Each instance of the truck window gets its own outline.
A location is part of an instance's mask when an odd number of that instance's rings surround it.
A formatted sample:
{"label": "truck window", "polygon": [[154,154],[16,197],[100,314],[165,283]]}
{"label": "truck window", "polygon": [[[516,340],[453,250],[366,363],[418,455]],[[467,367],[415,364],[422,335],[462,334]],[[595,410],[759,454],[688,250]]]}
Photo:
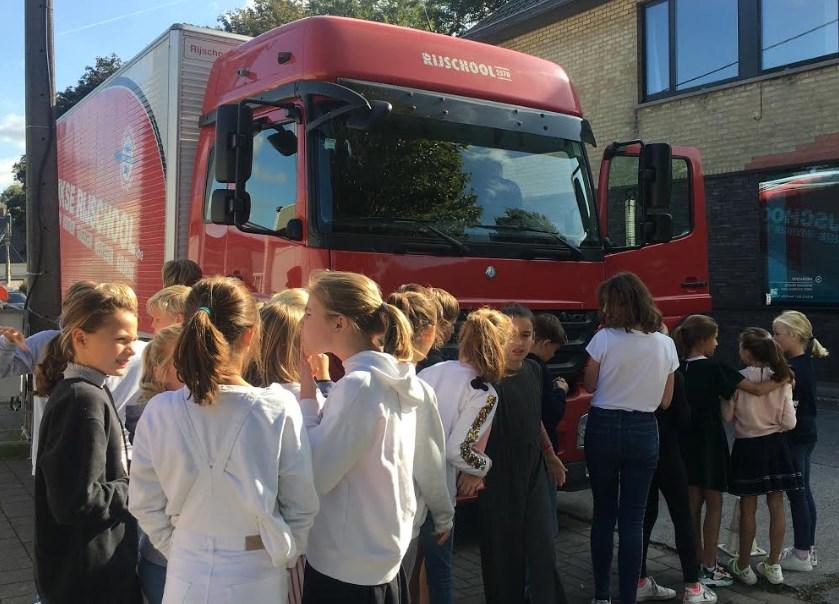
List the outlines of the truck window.
{"label": "truck window", "polygon": [[296,124],[292,123],[268,125],[254,135],[252,174],[246,185],[251,201],[250,223],[278,231],[286,227],[288,221],[296,217],[297,181],[297,154],[295,145],[289,145],[289,140],[296,141]]}
{"label": "truck window", "polygon": [[318,173],[318,218],[320,228],[331,232],[367,233],[413,241],[428,236],[415,222],[426,222],[467,244],[473,253],[491,256],[504,253],[496,246],[557,246],[557,236],[575,246],[599,245],[593,199],[582,142],[424,118],[392,117],[381,127],[374,130],[356,130],[337,120],[317,132],[315,153]]}
{"label": "truck window", "polygon": [[[642,214],[642,209],[638,200],[638,156],[618,155],[611,160],[609,170],[609,183],[607,217],[607,229],[612,248],[629,248],[641,245],[640,229]],[[692,214],[690,198],[690,186],[688,161],[682,158],[674,157],[672,163],[671,213],[673,220],[673,237],[677,238],[689,234],[692,229]]]}

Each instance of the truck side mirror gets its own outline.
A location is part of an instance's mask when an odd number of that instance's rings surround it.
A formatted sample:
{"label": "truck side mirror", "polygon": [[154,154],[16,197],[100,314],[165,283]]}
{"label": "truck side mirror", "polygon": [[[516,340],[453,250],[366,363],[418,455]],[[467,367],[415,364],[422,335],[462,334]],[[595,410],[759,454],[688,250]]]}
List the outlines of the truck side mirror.
{"label": "truck side mirror", "polygon": [[215,172],[215,177],[218,182],[225,183],[243,183],[250,178],[252,165],[253,147],[252,140],[253,132],[253,114],[251,108],[243,104],[226,104],[218,107],[216,111]]}
{"label": "truck side mirror", "polygon": [[651,143],[643,145],[640,152],[639,162],[638,185],[639,195],[646,210],[668,210],[670,206],[670,198],[672,183],[672,154],[671,145],[664,143]]}
{"label": "truck side mirror", "polygon": [[669,212],[663,212],[659,210],[652,210],[646,214],[642,227],[644,240],[645,243],[665,243],[671,241],[673,229],[672,224],[673,223],[672,216]]}
{"label": "truck side mirror", "polygon": [[210,207],[210,219],[213,224],[226,225],[239,225],[247,223],[249,219],[250,209],[250,197],[245,191],[237,195],[236,191],[229,189],[217,189],[212,192]]}

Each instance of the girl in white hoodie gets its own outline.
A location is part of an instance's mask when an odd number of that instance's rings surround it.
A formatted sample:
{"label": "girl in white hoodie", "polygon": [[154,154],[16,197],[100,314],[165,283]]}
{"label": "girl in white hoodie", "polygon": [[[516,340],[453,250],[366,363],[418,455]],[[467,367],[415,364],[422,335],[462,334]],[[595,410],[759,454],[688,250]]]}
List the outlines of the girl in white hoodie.
{"label": "girl in white hoodie", "polygon": [[[410,582],[413,600],[419,600],[417,577],[421,564],[417,564],[420,529],[426,522],[430,522],[430,530],[434,536],[434,542],[440,544],[450,542],[450,531],[453,525],[454,509],[447,483],[445,435],[436,397],[432,399],[433,404],[417,408],[417,433],[414,460],[415,493],[417,500],[417,512],[414,522],[411,545],[403,561],[403,566]],[[425,358],[437,338],[437,320],[441,310],[429,289],[423,288],[418,290],[392,293],[388,298],[388,303],[397,307],[406,315],[413,331],[412,345],[413,355],[410,364],[413,369]],[[385,350],[390,347],[390,342],[384,341]]]}
{"label": "girl in white hoodie", "polygon": [[[406,362],[412,357],[411,327],[401,311],[383,301],[377,284],[364,275],[345,272],[324,272],[312,279],[303,328],[303,348],[306,355],[330,352],[341,360],[345,373],[332,389],[321,409],[316,402],[314,381],[304,375],[301,389],[311,445],[316,488],[322,504],[310,535],[303,599],[304,604],[359,603],[397,604],[408,601],[407,588],[400,564],[410,542],[416,508],[413,482],[417,406],[432,405],[433,393]],[[393,356],[381,351],[388,330]]]}
{"label": "girl in white hoodie", "polygon": [[177,391],[161,393],[151,399],[139,421],[135,436],[135,453],[130,471],[129,508],[154,546],[169,559],[163,604],[247,602],[251,604],[275,604],[287,598],[287,570],[305,550],[307,536],[318,508],[308,444],[298,403],[288,391],[253,387],[242,377],[259,343],[259,320],[254,300],[240,280],[218,277],[198,281],[187,299],[185,321],[173,355],[176,369],[185,387]]}
{"label": "girl in white hoodie", "polygon": [[[476,495],[493,462],[483,452],[497,406],[498,396],[492,384],[501,380],[505,373],[505,346],[512,333],[512,323],[509,317],[495,310],[483,308],[469,313],[460,329],[459,338],[459,359],[436,364],[421,371],[419,377],[430,384],[437,394],[440,414],[446,437],[447,471],[451,503],[455,503],[457,493],[468,498]],[[422,526],[420,538],[425,558],[430,604],[453,604],[452,562],[452,539],[438,544],[431,534],[431,525],[427,522]]]}

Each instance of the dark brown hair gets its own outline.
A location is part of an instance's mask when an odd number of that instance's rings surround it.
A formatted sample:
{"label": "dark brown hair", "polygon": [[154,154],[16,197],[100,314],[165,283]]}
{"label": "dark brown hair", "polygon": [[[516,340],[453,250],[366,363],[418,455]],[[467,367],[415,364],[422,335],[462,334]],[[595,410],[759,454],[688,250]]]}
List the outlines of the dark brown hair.
{"label": "dark brown hair", "polygon": [[413,354],[412,333],[409,321],[398,308],[383,301],[379,287],[373,280],[363,274],[341,271],[325,271],[312,276],[309,289],[312,296],[316,296],[327,311],[347,317],[357,331],[369,339],[372,345],[379,347],[401,361],[411,360]]}
{"label": "dark brown hair", "polygon": [[718,325],[714,319],[708,316],[696,314],[687,316],[673,331],[672,336],[674,341],[680,358],[686,358],[693,348],[702,342],[714,337],[718,332]]}
{"label": "dark brown hair", "polygon": [[36,394],[47,397],[61,379],[68,363],[73,361],[75,353],[73,349],[72,334],[75,329],[80,329],[88,334],[98,330],[117,312],[124,311],[137,315],[137,296],[130,287],[120,284],[102,283],[91,288],[85,283],[68,294],[63,305],[61,320],[62,328],[60,333],[50,341],[43,359],[36,368],[35,376]]}
{"label": "dark brown hair", "polygon": [[506,370],[506,362],[505,347],[513,332],[512,320],[506,315],[496,310],[487,308],[482,308],[468,314],[460,330],[459,337],[459,360],[473,367],[482,381],[489,383],[497,383],[504,377]]}
{"label": "dark brown hair", "polygon": [[761,328],[749,327],[742,331],[739,337],[740,347],[749,353],[753,360],[762,366],[766,366],[773,372],[772,379],[777,382],[787,382],[792,376],[791,372],[782,349],[767,330]]}
{"label": "dark brown hair", "polygon": [[196,263],[188,259],[168,260],[163,266],[162,272],[163,288],[175,285],[179,285],[192,286],[202,279],[203,274],[200,266]]}
{"label": "dark brown hair", "polygon": [[[231,366],[231,358],[246,331],[259,325],[256,303],[242,282],[236,279],[224,277],[212,277],[200,281],[194,285],[187,299],[183,327],[174,354],[174,362],[179,378],[188,388],[194,401],[200,405],[211,404],[224,380],[236,371]],[[252,349],[258,349],[258,332],[251,345]]]}
{"label": "dark brown hair", "polygon": [[603,326],[611,328],[621,328],[627,331],[638,329],[646,333],[652,333],[660,331],[662,323],[662,314],[656,306],[648,289],[638,276],[630,272],[623,272],[615,275],[601,283],[598,289],[598,300],[603,313]]}
{"label": "dark brown hair", "polygon": [[567,337],[561,321],[555,315],[547,313],[539,313],[534,316],[533,323],[535,338],[536,342],[546,340],[553,344],[564,345],[567,341]]}

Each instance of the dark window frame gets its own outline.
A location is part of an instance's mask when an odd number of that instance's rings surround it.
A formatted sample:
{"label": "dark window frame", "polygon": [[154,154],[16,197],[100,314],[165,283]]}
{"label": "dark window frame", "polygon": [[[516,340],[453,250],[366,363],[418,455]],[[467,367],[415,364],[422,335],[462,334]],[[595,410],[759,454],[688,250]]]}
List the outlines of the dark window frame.
{"label": "dark window frame", "polygon": [[[676,88],[676,0],[652,0],[638,4],[639,92],[640,102],[644,103],[691,94],[701,90],[711,89],[735,82],[825,62],[834,59],[839,59],[839,52],[820,55],[816,57],[765,69],[762,68],[762,0],[737,0],[738,26],[738,75],[708,83],[681,89]],[[668,4],[669,30],[668,52],[670,71],[670,79],[668,89],[647,95],[646,36],[646,8],[661,4]],[[833,25],[839,30],[839,21]]]}

